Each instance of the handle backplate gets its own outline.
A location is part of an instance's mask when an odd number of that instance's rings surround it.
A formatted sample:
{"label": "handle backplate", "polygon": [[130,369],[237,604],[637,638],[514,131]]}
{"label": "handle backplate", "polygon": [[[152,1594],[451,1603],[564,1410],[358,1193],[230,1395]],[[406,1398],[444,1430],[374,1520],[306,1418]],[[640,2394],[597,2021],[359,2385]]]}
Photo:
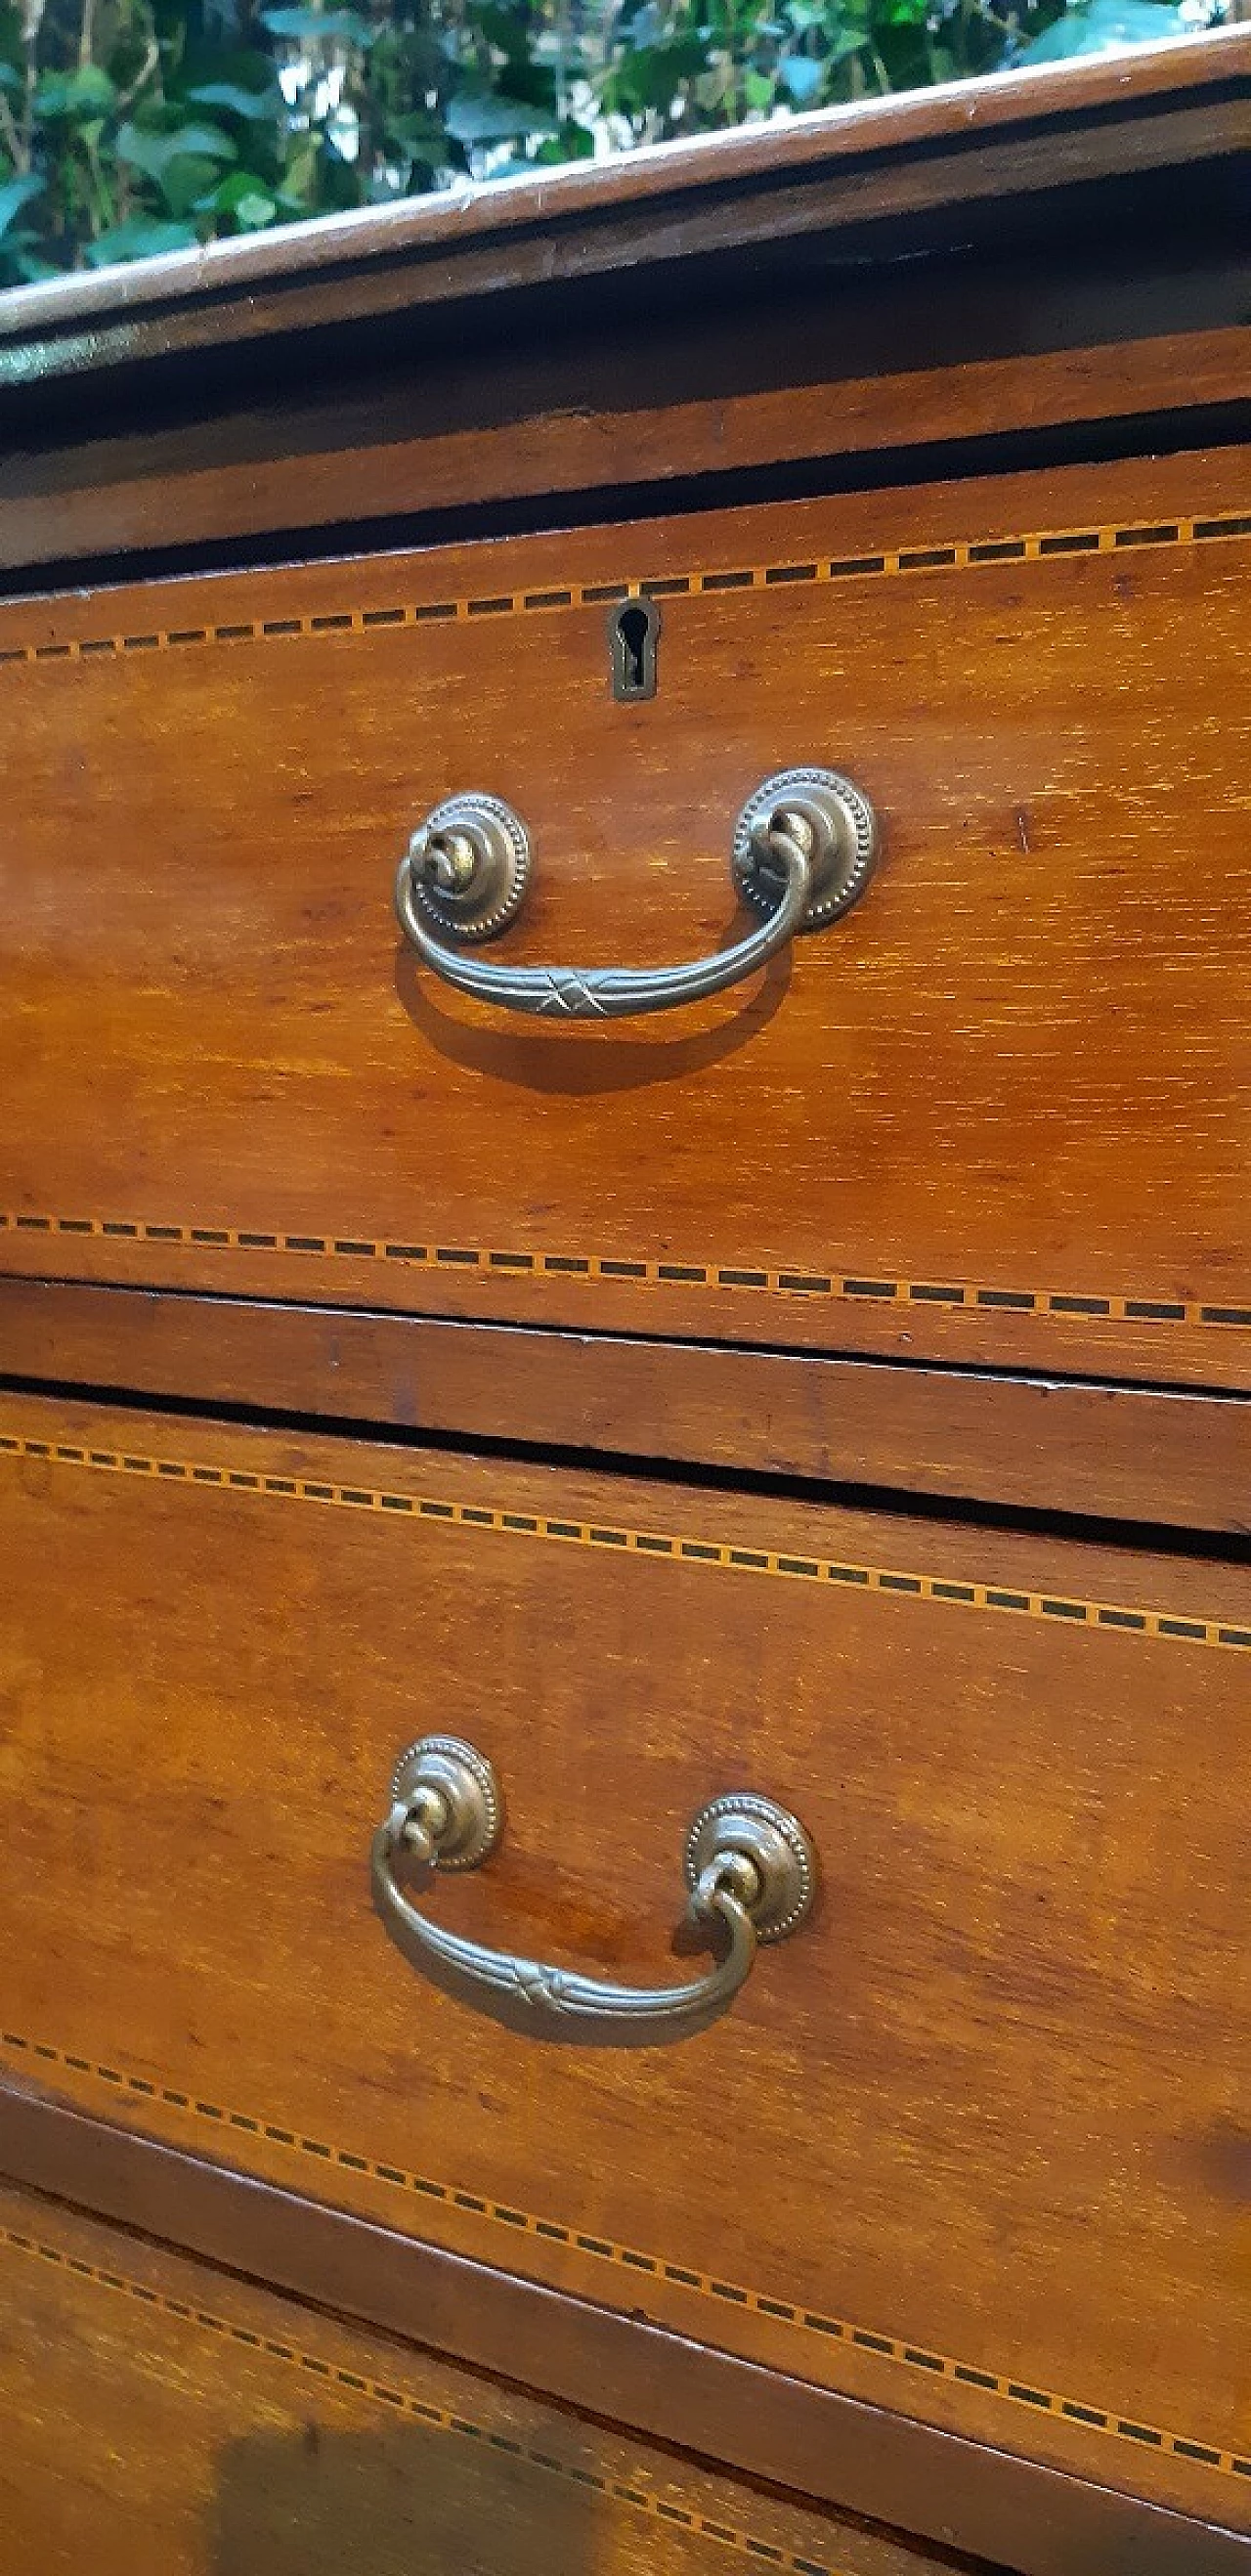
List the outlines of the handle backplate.
{"label": "handle backplate", "polygon": [[800,1927],[811,1909],[817,1888],[812,1844],[798,1819],[774,1800],[753,1792],[733,1792],[709,1802],[698,1812],[689,1829],[684,1855],[685,1878],[692,1896],[730,1855],[747,1859],[756,1872],[760,1890],[748,1907],[758,1941],[772,1943],[786,1938]]}
{"label": "handle backplate", "polygon": [[799,837],[809,856],[812,883],[800,928],[808,932],[822,928],[845,914],[864,892],[878,856],[878,830],[875,811],[857,787],[840,772],[806,766],[773,774],[749,797],[736,820],[730,863],[739,894],[766,916],[776,910],[785,890],[785,872],[774,856],[778,836]]}
{"label": "handle backplate", "polygon": [[443,1870],[463,1871],[479,1867],[496,1848],[504,1823],[503,1799],[493,1765],[472,1745],[459,1737],[432,1735],[418,1740],[398,1758],[391,1784],[393,1818],[402,1810],[406,1827],[415,1814],[426,1824],[431,1849],[422,1848],[427,1836],[415,1837],[411,1830],[397,1829],[398,1838]]}
{"label": "handle backplate", "polygon": [[459,941],[475,943],[495,938],[511,923],[523,906],[529,886],[532,862],[529,836],[520,818],[500,799],[481,791],[448,797],[435,807],[411,838],[404,865],[412,903],[431,925]]}

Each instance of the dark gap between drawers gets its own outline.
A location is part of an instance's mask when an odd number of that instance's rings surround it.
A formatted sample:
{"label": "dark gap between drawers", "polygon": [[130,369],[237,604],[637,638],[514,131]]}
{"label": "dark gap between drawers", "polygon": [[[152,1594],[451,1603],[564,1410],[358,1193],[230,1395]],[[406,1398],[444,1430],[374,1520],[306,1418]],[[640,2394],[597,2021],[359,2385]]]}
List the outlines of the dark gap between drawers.
{"label": "dark gap between drawers", "polygon": [[97,588],[225,571],[244,571],[575,530],[583,527],[697,516],[707,512],[878,491],[920,483],[944,483],[1096,463],[1119,462],[1239,445],[1251,438],[1251,402],[1223,403],[920,444],[879,446],[869,453],[843,453],[637,484],[604,484],[467,506],[302,526],[178,546],[129,550],[122,565],[113,553],[52,559],[0,575],[0,603],[72,588]]}
{"label": "dark gap between drawers", "polygon": [[784,1474],[543,1440],[528,1441],[372,1422],[326,1413],[167,1395],[122,1386],[0,1374],[0,1397],[5,1393],[104,1405],[149,1413],[174,1421],[201,1421],[306,1437],[350,1440],[384,1452],[394,1449],[562,1468],[570,1472],[648,1480],[672,1490],[740,1496],[875,1513],[883,1517],[1008,1533],[1066,1538],[1113,1548],[1126,1555],[1148,1552],[1201,1561],[1251,1565],[1251,1534],[1189,1529],[1174,1524],[995,1503],[984,1499],[928,1493],[909,1486],[879,1486]]}

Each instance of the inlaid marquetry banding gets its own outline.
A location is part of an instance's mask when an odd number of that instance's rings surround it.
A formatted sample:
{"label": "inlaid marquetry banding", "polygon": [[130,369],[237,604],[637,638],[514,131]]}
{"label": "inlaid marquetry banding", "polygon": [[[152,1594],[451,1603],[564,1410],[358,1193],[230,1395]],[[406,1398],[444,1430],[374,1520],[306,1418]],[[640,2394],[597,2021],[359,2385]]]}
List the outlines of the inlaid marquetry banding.
{"label": "inlaid marquetry banding", "polygon": [[992,2396],[1089,2431],[1229,2475],[1251,2479],[1251,2458],[1218,2445],[1161,2429],[1115,2410],[1068,2398],[1025,2379],[981,2367],[931,2349],[922,2341],[868,2328],[528,2212],[456,2186],[339,2147],[263,2118],[209,2102],[183,2089],[159,2083],[10,2031],[0,2031],[0,2045],[44,2066],[58,2067],[143,2102],[159,2104],[195,2121],[263,2140],[293,2156],[371,2179],[425,2203],[438,2202],[543,2245],[557,2244],[638,2276],[649,2277],[745,2313],[755,2313],[805,2336],[842,2344],[858,2354]]}
{"label": "inlaid marquetry banding", "polygon": [[503,1505],[473,1504],[326,1479],[269,1474],[251,1469],[0,1432],[0,1458],[24,1459],[247,1497],[293,1501],[432,1522],[459,1529],[633,1554],[637,1557],[866,1592],[900,1602],[923,1602],[1051,1622],[1125,1636],[1234,1651],[1251,1651],[1251,1626],[1134,1605],[1096,1602],[983,1578],[974,1581],[854,1563],[812,1555],[521,1511]]}
{"label": "inlaid marquetry banding", "polygon": [[912,544],[841,557],[820,556],[730,569],[694,569],[674,575],[641,577],[364,608],[346,605],[334,611],[155,628],[62,641],[46,641],[0,647],[0,666],[157,652],[184,648],[322,638],[401,628],[596,607],[633,596],[662,598],[763,589],[778,591],[879,577],[904,577],[1151,547],[1186,547],[1251,536],[1251,515],[1224,514],[1032,532],[1003,538]]}
{"label": "inlaid marquetry banding", "polygon": [[[424,2398],[411,2386],[350,2369],[311,2348],[311,2337],[299,2345],[252,2330],[199,2304],[158,2291],[133,2276],[88,2261],[21,2230],[0,2225],[0,2244],[9,2251],[60,2268],[75,2279],[129,2300],[201,2334],[216,2336],[238,2349],[281,2362],[312,2378],[373,2402],[397,2415],[454,2438],[471,2440],[543,2474],[626,2507],[657,2522],[681,2528],[791,2576],[841,2576],[832,2566],[764,2540],[744,2529],[655,2494],[647,2486],[611,2476],[551,2452],[545,2439],[541,2448]],[[186,2383],[177,2372],[156,2371],[161,2383],[185,2399]]]}
{"label": "inlaid marquetry banding", "polygon": [[1170,1325],[1251,1329],[1251,1302],[1172,1299],[1128,1293],[1102,1295],[1040,1289],[1012,1289],[955,1282],[903,1280],[845,1271],[822,1272],[806,1267],[781,1268],[421,1243],[372,1237],[0,1211],[0,1233],[122,1245],[150,1245],[202,1254],[233,1253],[289,1255],[503,1278],[522,1278],[543,1283],[629,1284],[650,1289],[692,1288],[750,1295],[763,1292],[804,1300],[824,1299],[862,1305],[1042,1318],[1055,1322]]}

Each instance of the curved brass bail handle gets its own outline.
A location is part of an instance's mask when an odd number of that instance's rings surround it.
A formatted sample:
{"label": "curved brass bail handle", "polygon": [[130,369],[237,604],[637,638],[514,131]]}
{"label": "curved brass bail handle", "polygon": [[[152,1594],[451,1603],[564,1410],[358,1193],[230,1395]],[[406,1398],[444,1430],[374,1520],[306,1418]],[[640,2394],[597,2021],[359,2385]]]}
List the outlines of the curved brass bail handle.
{"label": "curved brass bail handle", "polygon": [[372,1838],[371,1873],[375,1906],[390,1936],[412,1964],[473,2005],[515,2023],[519,2018],[545,2036],[630,2046],[655,2044],[695,2033],[734,1999],[752,1969],[760,1942],[782,1939],[806,1917],[815,1893],[815,1858],[800,1824],[772,1801],[747,1792],[718,1799],[700,1811],[688,1833],[684,1862],[693,1916],[720,1929],[726,1945],[715,1966],[685,1984],[634,1988],[488,1947],[451,1931],[422,1913],[398,1884],[396,1868],[406,1845],[431,1860],[434,1869],[475,1867],[491,1853],[502,1829],[502,1808],[493,1771],[476,1749],[454,1738],[430,1737],[410,1748],[396,1769],[391,1813]]}
{"label": "curved brass bail handle", "polygon": [[495,1951],[457,1934],[421,1914],[403,1895],[391,1871],[390,1826],[382,1826],[373,1839],[372,1872],[375,1903],[389,1934],[417,1969],[439,1970],[468,2002],[520,2004],[541,2017],[580,2025],[576,2035],[588,2041],[616,2038],[648,2043],[682,2035],[683,2030],[700,2025],[734,1997],[754,1964],[758,1943],[751,1917],[727,1887],[711,1887],[704,1910],[718,1914],[729,1930],[729,1946],[719,1964],[701,1977],[674,1988],[633,1988],[587,1977],[524,1956]]}
{"label": "curved brass bail handle", "polygon": [[397,872],[394,906],[402,931],[428,965],[447,983],[479,1000],[529,1015],[600,1019],[658,1012],[707,998],[754,974],[802,930],[820,927],[846,910],[864,888],[876,857],[876,825],[870,806],[848,780],[816,769],[779,773],[756,791],[737,819],[730,867],[739,892],[766,915],[760,926],[727,949],[687,962],[657,969],[503,965],[486,962],[437,934],[472,944],[495,936],[513,920],[525,901],[532,869],[529,837],[518,817],[497,799],[481,794],[452,797],[434,809],[414,835]]}
{"label": "curved brass bail handle", "polygon": [[401,863],[396,882],[396,914],[407,937],[445,982],[483,1001],[521,1013],[585,1019],[611,1018],[661,1011],[710,996],[752,974],[793,939],[805,914],[811,881],[810,859],[795,840],[775,834],[776,856],[784,868],[786,890],[766,921],[730,948],[696,960],[652,970],[610,967],[582,969],[557,966],[504,966],[444,946],[429,929],[414,901],[413,865],[408,853]]}

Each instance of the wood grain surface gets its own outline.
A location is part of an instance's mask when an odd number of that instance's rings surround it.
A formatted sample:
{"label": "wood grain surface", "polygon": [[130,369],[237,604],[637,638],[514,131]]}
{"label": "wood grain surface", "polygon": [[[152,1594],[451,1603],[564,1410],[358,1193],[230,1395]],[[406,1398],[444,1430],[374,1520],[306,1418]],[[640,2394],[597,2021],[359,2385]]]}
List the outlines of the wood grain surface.
{"label": "wood grain surface", "polygon": [[928,2534],[945,2567],[955,2548],[1032,2576],[1071,2576],[1075,2566],[1097,2565],[1101,2576],[1231,2576],[1251,2561],[1251,2538],[843,2396],[752,2365],[648,2323],[548,2290],[266,2183],[218,2161],[189,2153],[83,2113],[29,2084],[0,2078],[0,2173],[41,2197],[84,2210],[327,2310],[411,2340],[416,2318],[423,2348],[520,2384],[535,2380],[554,2398],[661,2440],[666,2448],[708,2457],[791,2494],[833,2501],[845,2524],[906,2524],[916,2548]]}
{"label": "wood grain surface", "polygon": [[792,2494],[834,2502],[842,2517],[899,2526],[946,2552],[955,2547],[1028,2576],[1072,2576],[1076,2567],[1097,2566],[1100,2576],[1233,2576],[1251,2563],[1251,2538],[916,2420],[741,2360],[646,2321],[551,2290],[264,2181],[228,2165],[77,2110],[41,2086],[0,2076],[0,2171],[8,2181],[122,2225],[334,2313],[411,2339],[418,2319],[422,2347],[578,2406],[592,2402],[597,2416],[741,2471]]}
{"label": "wood grain surface", "polygon": [[[443,2245],[770,2366],[1241,2530],[1249,2526],[1246,2228],[1248,1997],[1245,1814],[1251,1579],[1242,1568],[333,1440],[308,1441],[11,1398],[0,1431],[0,1540],[12,1590],[3,1646],[5,2060],[77,2101]],[[432,1727],[470,1735],[499,1767],[510,1821],[492,1865],[432,1897],[442,1919],[492,1944],[634,1981],[663,1979],[682,1911],[682,1836],[704,1798],[740,1784],[790,1802],[816,1838],[825,1880],[819,1917],[762,1960],[732,2011],[698,2041],[631,2055],[526,2042],[420,1982],[369,1911],[367,1852],[399,1750]]]}
{"label": "wood grain surface", "polygon": [[92,1392],[235,1406],[524,1447],[694,1464],[726,1476],[768,1475],[1085,1518],[1251,1538],[1251,1398],[786,1352],[505,1325],[0,1276],[0,1355],[9,1377]]}
{"label": "wood grain surface", "polygon": [[[1221,455],[717,516],[704,521],[13,605],[0,611],[0,711],[11,774],[1,885],[4,1266],[531,1320],[1031,1365],[1221,1385],[1251,1383],[1251,1267],[1245,1177],[1251,1115],[1246,683],[1247,461]],[[808,760],[845,767],[879,808],[886,855],[861,905],[741,994],[626,1030],[520,1023],[449,994],[396,939],[388,887],[409,829],[442,793],[480,785],[516,804],[536,839],[534,894],[506,954],[576,963],[694,956],[738,930],[726,856],[736,807],[767,773]],[[611,704],[602,593],[648,578],[662,584],[661,688],[650,706]]]}
{"label": "wood grain surface", "polygon": [[450,2576],[702,2576],[768,2565],[784,2576],[920,2576],[973,2563],[920,2550],[619,2436],[416,2351],[175,2256],[34,2195],[0,2188],[0,2568],[5,2576],[70,2576],[87,2563],[101,2576]]}
{"label": "wood grain surface", "polygon": [[186,416],[81,421],[76,436],[15,441],[0,457],[0,564],[40,588],[59,582],[58,564],[111,557],[133,579],[137,557],[216,544],[281,552],[342,551],[345,525],[390,545],[416,521],[415,542],[447,514],[527,501],[539,526],[599,493],[599,511],[641,516],[636,494],[708,478],[705,501],[717,504],[733,477],[797,468],[900,481],[919,450],[974,448],[1042,432],[1142,440],[1143,424],[1167,412],[1171,445],[1199,444],[1205,420],[1245,403],[1249,381],[1248,260],[1211,257],[1143,279],[1122,253],[1073,280],[1052,266],[989,274],[893,280],[887,305],[877,271],[757,307],[618,318],[599,337],[535,335],[537,346],[458,343],[415,364],[308,364],[309,384],[294,389],[252,379],[234,396]]}
{"label": "wood grain surface", "polygon": [[[974,2576],[959,2547],[1040,2576],[1202,2576],[1251,2562],[1251,1981],[1246,1935],[1251,1602],[1245,1475],[1251,1371],[1250,457],[1240,165],[1251,137],[1247,31],[740,135],[13,294],[0,317],[0,758],[0,1593],[0,2576],[341,2576],[704,2576],[746,2561],[794,2576]],[[769,771],[814,763],[847,770],[879,810],[884,857],[862,906],[737,995],[624,1030],[512,1022],[450,995],[397,939],[389,883],[411,827],[454,788],[507,797],[534,834],[533,897],[498,956],[566,964],[671,962],[740,936],[727,859],[736,808]],[[707,1958],[684,1910],[683,1840],[706,1798],[752,1788],[801,1814],[821,1857],[817,1911],[696,2039],[626,2053],[487,2018],[413,1974],[370,1907],[368,1849],[402,1748],[436,1729],[480,1744],[504,1784],[506,1830],[487,1868],[416,1891],[437,1920],[498,1949],[641,1985],[691,1978]],[[624,708],[608,692],[608,609],[642,591],[661,614],[658,696]]]}

